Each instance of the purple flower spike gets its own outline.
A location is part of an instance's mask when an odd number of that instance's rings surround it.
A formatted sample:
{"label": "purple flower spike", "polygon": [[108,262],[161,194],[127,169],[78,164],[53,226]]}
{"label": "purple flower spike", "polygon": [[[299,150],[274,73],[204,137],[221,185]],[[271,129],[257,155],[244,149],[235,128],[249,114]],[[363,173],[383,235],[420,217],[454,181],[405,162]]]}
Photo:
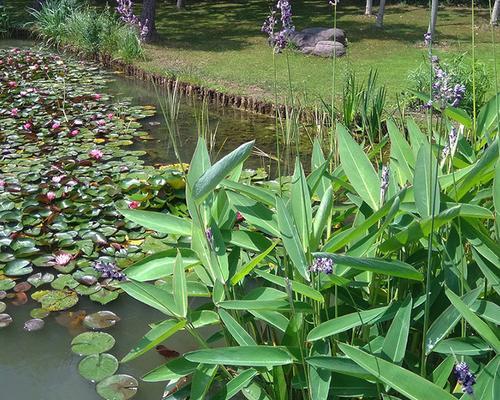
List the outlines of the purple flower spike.
{"label": "purple flower spike", "polygon": [[314,258],[313,263],[310,268],[310,272],[315,272],[328,274],[332,274],[333,272],[334,263],[333,259],[326,257],[318,257]]}
{"label": "purple flower spike", "polygon": [[473,390],[472,386],[476,383],[476,379],[474,374],[470,372],[469,366],[464,362],[460,362],[455,365],[454,372],[455,375],[459,384],[462,385],[462,392],[472,395],[473,394]]}
{"label": "purple flower spike", "polygon": [[382,202],[385,198],[386,193],[389,185],[389,169],[387,165],[384,165],[382,168],[381,178],[380,189],[380,196],[382,200]]}
{"label": "purple flower spike", "polygon": [[[278,0],[274,8],[264,22],[261,31],[265,33],[269,36],[269,42],[274,48],[276,53],[278,53],[287,46],[290,34],[295,31],[292,21],[292,10],[290,1],[286,0]],[[281,29],[279,32],[275,33],[275,29],[277,21],[276,16],[279,10],[280,15]]]}

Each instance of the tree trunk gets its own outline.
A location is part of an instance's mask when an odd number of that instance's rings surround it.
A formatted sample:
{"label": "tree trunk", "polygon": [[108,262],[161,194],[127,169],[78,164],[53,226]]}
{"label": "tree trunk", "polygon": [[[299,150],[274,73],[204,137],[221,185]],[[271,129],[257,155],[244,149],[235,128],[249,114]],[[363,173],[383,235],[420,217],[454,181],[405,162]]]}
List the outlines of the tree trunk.
{"label": "tree trunk", "polygon": [[438,0],[432,0],[431,9],[431,16],[428,31],[431,35],[431,40],[434,41],[435,37],[436,22],[437,22],[438,7],[439,3]]}
{"label": "tree trunk", "polygon": [[500,11],[500,0],[495,0],[491,16],[491,20],[490,23],[495,26],[498,25],[498,19]]}
{"label": "tree trunk", "polygon": [[380,28],[384,27],[383,26],[383,21],[385,10],[385,6],[386,0],[380,0],[380,2],[376,20],[376,26]]}
{"label": "tree trunk", "polygon": [[147,26],[147,33],[144,37],[143,41],[149,42],[153,40],[156,36],[155,20],[156,14],[156,0],[144,0],[140,19],[142,26]]}
{"label": "tree trunk", "polygon": [[372,15],[372,8],[373,0],[366,0],[365,15],[370,16]]}
{"label": "tree trunk", "polygon": [[186,1],[184,0],[177,0],[177,7],[178,9],[182,9],[186,7],[185,6]]}

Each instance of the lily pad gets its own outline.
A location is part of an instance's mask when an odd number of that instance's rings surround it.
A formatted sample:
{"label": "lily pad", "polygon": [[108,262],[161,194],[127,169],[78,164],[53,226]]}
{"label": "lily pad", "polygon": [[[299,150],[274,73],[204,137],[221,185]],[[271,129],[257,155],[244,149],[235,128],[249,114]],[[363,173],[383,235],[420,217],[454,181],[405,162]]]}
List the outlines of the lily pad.
{"label": "lily pad", "polygon": [[0,328],[4,328],[8,326],[13,322],[12,317],[8,314],[2,313],[4,314],[0,314]]}
{"label": "lily pad", "polygon": [[32,298],[37,301],[41,303],[41,307],[49,311],[58,311],[65,310],[72,307],[79,302],[78,296],[75,292],[66,290],[42,290],[44,291],[39,291],[32,294]]}
{"label": "lily pad", "polygon": [[27,281],[36,288],[44,284],[46,284],[51,283],[54,279],[54,275],[50,273],[36,273],[28,278]]}
{"label": "lily pad", "polygon": [[6,279],[0,280],[0,291],[6,291],[11,289],[16,285],[14,280],[8,278]]}
{"label": "lily pad", "polygon": [[126,400],[132,398],[137,393],[138,387],[138,383],[136,379],[132,376],[123,374],[119,374],[106,378],[97,384],[96,389],[98,394],[103,398],[107,400]]}
{"label": "lily pad", "polygon": [[30,274],[33,270],[33,269],[29,261],[25,260],[17,259],[7,263],[4,269],[4,273],[9,276],[22,276],[28,274]]}
{"label": "lily pad", "polygon": [[90,299],[103,305],[105,305],[112,301],[116,299],[119,295],[118,291],[111,291],[104,289],[101,290],[91,295],[90,294]]}
{"label": "lily pad", "polygon": [[0,313],[3,313],[6,309],[7,308],[6,303],[5,303],[1,301],[0,302]]}
{"label": "lily pad", "polygon": [[106,333],[100,332],[84,332],[74,338],[71,343],[71,348],[74,353],[81,355],[88,355],[97,354],[105,352],[109,350],[113,347],[115,343],[115,339],[110,335]]}
{"label": "lily pad", "polygon": [[86,379],[93,382],[99,382],[104,379],[113,375],[118,369],[119,364],[117,359],[112,355],[107,353],[97,354],[90,355],[81,360],[78,366],[78,369],[81,376]]}
{"label": "lily pad", "polygon": [[35,308],[30,311],[30,316],[35,319],[42,319],[50,315],[50,312],[42,308]]}
{"label": "lily pad", "polygon": [[43,319],[38,318],[34,318],[25,322],[24,326],[24,330],[29,332],[36,331],[43,329],[45,322]]}
{"label": "lily pad", "polygon": [[99,311],[92,314],[87,315],[84,320],[83,323],[85,327],[96,330],[99,329],[104,329],[109,328],[115,325],[120,319],[116,314],[110,311]]}

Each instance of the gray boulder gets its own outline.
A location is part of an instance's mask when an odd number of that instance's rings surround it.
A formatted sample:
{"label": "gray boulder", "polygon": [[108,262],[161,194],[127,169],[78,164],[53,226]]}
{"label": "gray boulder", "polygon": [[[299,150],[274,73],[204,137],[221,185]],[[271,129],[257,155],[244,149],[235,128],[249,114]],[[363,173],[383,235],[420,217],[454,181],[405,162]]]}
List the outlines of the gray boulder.
{"label": "gray boulder", "polygon": [[336,28],[327,28],[317,27],[315,28],[306,28],[301,31],[297,31],[291,34],[290,39],[291,43],[292,43],[301,49],[309,47],[315,47],[318,42],[325,41],[333,41],[341,43],[345,46],[347,45],[345,33],[343,30]]}
{"label": "gray boulder", "polygon": [[346,54],[346,50],[344,44],[334,41],[320,41],[313,47],[305,47],[300,50],[304,53],[327,58],[333,56],[338,57],[342,56]]}

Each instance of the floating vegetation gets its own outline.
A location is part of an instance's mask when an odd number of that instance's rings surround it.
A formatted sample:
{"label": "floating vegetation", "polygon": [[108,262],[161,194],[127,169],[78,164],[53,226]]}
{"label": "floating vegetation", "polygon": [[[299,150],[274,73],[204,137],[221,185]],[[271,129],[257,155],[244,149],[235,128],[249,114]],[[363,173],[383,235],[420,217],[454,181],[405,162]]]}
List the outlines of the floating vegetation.
{"label": "floating vegetation", "polygon": [[[135,139],[147,137],[138,120],[153,115],[153,107],[133,107],[128,100],[114,101],[104,91],[107,75],[87,64],[42,51],[12,49],[0,51],[0,195],[0,290],[16,305],[25,304],[31,297],[42,305],[31,314],[35,318],[44,318],[48,313],[69,309],[77,304],[80,296],[87,296],[94,302],[106,304],[116,299],[121,291],[115,283],[123,274],[119,271],[144,257],[148,252],[145,228],[125,220],[115,208],[166,209],[180,215],[176,207],[182,197],[183,175],[176,166],[156,168],[144,164],[144,152],[131,149]],[[155,246],[163,242],[166,235],[154,234]],[[102,265],[113,266],[113,274],[102,272]],[[31,292],[32,287],[45,289]]]}
{"label": "floating vegetation", "polygon": [[79,364],[78,367],[79,372],[82,377],[93,382],[98,382],[108,377],[113,375],[118,369],[118,360],[111,354],[104,353],[102,354],[98,354],[90,355],[82,359]]}
{"label": "floating vegetation", "polygon": [[109,350],[113,347],[115,343],[115,339],[110,335],[106,333],[100,332],[84,332],[74,338],[71,343],[71,348],[74,353],[81,355],[89,355],[103,353]]}
{"label": "floating vegetation", "polygon": [[116,314],[110,311],[98,311],[98,312],[88,315],[84,318],[83,322],[84,326],[90,329],[96,330],[109,328],[115,325],[120,319]]}
{"label": "floating vegetation", "polygon": [[119,374],[107,378],[98,383],[96,387],[97,393],[103,398],[107,400],[126,400],[132,398],[137,392],[138,384],[137,380],[133,377],[128,375],[123,374]]}

